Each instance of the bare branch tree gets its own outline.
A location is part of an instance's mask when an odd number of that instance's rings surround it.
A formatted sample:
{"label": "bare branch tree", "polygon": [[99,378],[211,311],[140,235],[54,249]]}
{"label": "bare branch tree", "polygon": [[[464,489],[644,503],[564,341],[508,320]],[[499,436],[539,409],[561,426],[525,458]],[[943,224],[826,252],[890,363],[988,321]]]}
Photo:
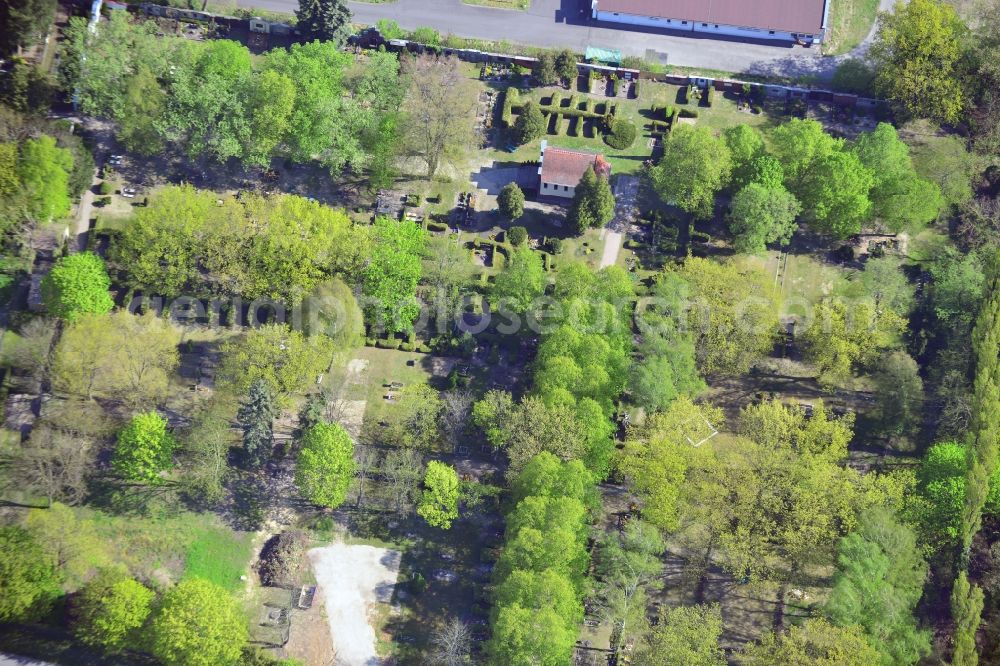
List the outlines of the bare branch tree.
{"label": "bare branch tree", "polygon": [[93,446],[90,439],[42,425],[34,429],[28,443],[11,459],[8,475],[8,485],[16,484],[44,495],[50,507],[55,500],[71,505],[78,504],[85,498],[87,489],[87,471],[92,463]]}
{"label": "bare branch tree", "polygon": [[474,400],[471,391],[453,390],[443,393],[443,407],[442,417],[444,434],[453,445],[457,445],[468,426]]}
{"label": "bare branch tree", "polygon": [[436,666],[464,666],[471,663],[471,649],[472,637],[471,632],[467,624],[457,618],[453,618],[443,627],[434,632],[431,640],[433,651],[428,659],[428,664]]}

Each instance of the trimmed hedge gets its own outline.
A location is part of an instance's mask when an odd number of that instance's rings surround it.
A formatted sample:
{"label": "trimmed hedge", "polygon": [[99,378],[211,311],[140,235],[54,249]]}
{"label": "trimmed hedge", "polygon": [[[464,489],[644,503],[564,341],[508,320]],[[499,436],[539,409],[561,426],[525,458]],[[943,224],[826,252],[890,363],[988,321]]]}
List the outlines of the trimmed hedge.
{"label": "trimmed hedge", "polygon": [[387,349],[399,349],[399,348],[403,341],[398,338],[391,338],[389,339],[378,339],[376,342],[376,347]]}
{"label": "trimmed hedge", "polygon": [[706,107],[711,107],[713,99],[714,93],[714,87],[710,85],[706,89],[702,99]]}
{"label": "trimmed hedge", "polygon": [[426,226],[428,231],[437,232],[445,232],[449,231],[449,226],[445,223],[438,222],[427,220]]}
{"label": "trimmed hedge", "polygon": [[518,89],[513,87],[508,87],[504,93],[504,97],[502,109],[502,115],[501,119],[504,126],[508,128],[513,126],[514,105],[518,103],[520,99]]}
{"label": "trimmed hedge", "polygon": [[560,92],[557,91],[552,93],[550,102],[548,106],[557,108],[560,107],[562,97]]}
{"label": "trimmed hedge", "polygon": [[636,79],[633,84],[633,92],[636,99],[640,96],[640,80]]}
{"label": "trimmed hedge", "polygon": [[679,114],[681,118],[697,118],[698,114],[697,110],[684,108],[686,109],[681,109]]}
{"label": "trimmed hedge", "polygon": [[637,135],[637,131],[635,125],[623,119],[615,118],[611,124],[611,131],[604,136],[604,141],[610,146],[618,150],[622,150],[631,146],[634,142]]}

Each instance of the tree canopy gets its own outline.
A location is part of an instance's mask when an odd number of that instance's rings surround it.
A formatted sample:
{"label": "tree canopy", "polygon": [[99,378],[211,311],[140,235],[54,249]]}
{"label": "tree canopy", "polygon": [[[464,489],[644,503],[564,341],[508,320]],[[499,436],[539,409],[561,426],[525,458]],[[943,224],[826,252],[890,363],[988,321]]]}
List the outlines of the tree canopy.
{"label": "tree canopy", "polygon": [[703,219],[710,218],[713,212],[715,195],[729,182],[732,166],[732,159],[726,142],[716,137],[708,127],[681,125],[671,133],[669,140],[664,142],[664,153],[659,163],[649,171],[654,189],[663,201]]}
{"label": "tree canopy", "polygon": [[237,600],[222,588],[201,578],[191,578],[180,582],[164,594],[153,615],[148,632],[150,651],[167,666],[236,666],[248,639],[247,622]]}
{"label": "tree canopy", "polygon": [[105,314],[113,308],[114,304],[109,292],[111,283],[103,259],[88,251],[60,258],[42,281],[42,293],[47,309],[51,314],[71,321],[82,314]]}
{"label": "tree canopy", "polygon": [[308,429],[302,439],[302,447],[298,458],[295,477],[297,484],[307,499],[317,504],[330,508],[336,508],[344,502],[349,487],[355,473],[354,444],[347,432],[338,424],[320,423]]}
{"label": "tree canopy", "polygon": [[417,513],[426,520],[429,525],[445,529],[450,529],[452,523],[458,516],[459,482],[458,476],[454,468],[444,463],[437,461],[430,461],[427,466],[426,472],[423,483],[424,487],[423,494],[417,509]]}

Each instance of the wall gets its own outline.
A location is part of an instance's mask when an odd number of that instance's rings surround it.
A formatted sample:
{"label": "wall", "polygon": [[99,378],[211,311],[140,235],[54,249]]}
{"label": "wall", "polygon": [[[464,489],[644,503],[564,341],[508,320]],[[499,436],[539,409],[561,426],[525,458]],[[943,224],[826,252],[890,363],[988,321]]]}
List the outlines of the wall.
{"label": "wall", "polygon": [[571,199],[575,194],[575,187],[570,187],[566,190],[566,186],[546,183],[540,183],[540,187],[538,194],[542,196],[554,196],[562,198],[567,198]]}

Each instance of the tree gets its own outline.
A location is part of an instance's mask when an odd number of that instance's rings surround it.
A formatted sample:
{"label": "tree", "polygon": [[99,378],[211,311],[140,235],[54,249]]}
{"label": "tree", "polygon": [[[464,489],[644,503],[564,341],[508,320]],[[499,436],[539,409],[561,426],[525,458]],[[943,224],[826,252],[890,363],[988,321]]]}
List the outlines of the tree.
{"label": "tree", "polygon": [[43,135],[37,138],[29,139],[22,144],[18,166],[18,176],[28,196],[30,213],[39,221],[46,221],[65,216],[70,211],[69,175],[73,168],[73,158],[69,151],[58,147],[54,138]]}
{"label": "tree", "polygon": [[448,308],[454,305],[454,301],[472,280],[477,269],[470,259],[469,253],[463,243],[444,235],[435,235],[428,238],[426,252],[423,259],[422,280],[435,289],[433,295],[437,300],[435,313],[444,312],[444,317],[448,317]]}
{"label": "tree", "polygon": [[574,196],[568,211],[567,218],[577,232],[581,234],[590,227],[600,227],[610,222],[614,215],[615,205],[615,200],[607,178],[595,174],[594,166],[589,166],[575,188]]}
{"label": "tree", "polygon": [[659,622],[642,646],[638,648],[635,663],[639,666],[670,666],[674,664],[683,664],[691,666],[724,666],[727,662],[719,643],[723,628],[721,613],[718,605],[701,605],[697,606],[683,606],[666,609],[661,609]]}
{"label": "tree", "polygon": [[711,430],[705,431],[706,424],[721,421],[721,412],[708,406],[696,405],[686,398],[677,398],[663,413],[654,415],[643,431],[632,436],[627,440],[621,458],[620,467],[629,480],[632,488],[642,501],[644,519],[668,533],[678,529],[681,509],[681,493],[689,463],[686,448],[699,441]]}
{"label": "tree", "polygon": [[453,467],[437,461],[430,461],[427,466],[424,482],[424,488],[421,500],[417,508],[417,513],[426,520],[429,525],[447,530],[458,516],[459,482],[458,475]]}
{"label": "tree", "polygon": [[564,49],[559,52],[555,57],[555,67],[559,77],[565,84],[571,86],[578,76],[577,59],[576,55],[571,51]]}
{"label": "tree", "polygon": [[862,515],[858,529],[841,540],[838,546],[837,570],[831,594],[824,607],[825,614],[836,624],[843,627],[860,626],[866,634],[869,644],[882,654],[884,664],[914,664],[930,651],[930,636],[928,632],[919,630],[913,612],[923,593],[924,582],[927,575],[927,566],[918,548],[915,533],[883,508],[875,508]]}
{"label": "tree", "polygon": [[612,649],[619,650],[646,631],[647,589],[653,586],[662,571],[660,557],[665,549],[665,545],[656,526],[637,520],[631,520],[621,535],[607,534],[600,544],[595,563],[599,579],[596,591],[604,615],[612,624]]}
{"label": "tree", "polygon": [[125,309],[109,315],[81,314],[63,332],[55,351],[52,372],[53,383],[58,390],[77,396],[114,398],[134,408],[148,408],[159,402],[167,393],[171,377],[179,362],[178,348],[180,332],[168,321],[151,312],[141,316],[132,315]]}
{"label": "tree", "polygon": [[909,3],[897,3],[892,12],[879,13],[878,29],[868,54],[873,63],[875,72],[874,88],[908,115],[926,117],[943,122],[955,122],[968,102],[963,82],[968,74],[965,43],[967,30],[951,5],[937,0],[917,0]]}
{"label": "tree", "polygon": [[899,139],[896,129],[888,123],[879,123],[874,131],[861,134],[852,148],[864,166],[873,172],[874,182],[869,195],[873,205],[872,214],[883,222],[890,231],[896,232],[906,229],[916,229],[936,219],[944,204],[938,185],[918,176],[909,153],[909,147]]}
{"label": "tree", "polygon": [[166,420],[156,412],[147,412],[135,415],[126,426],[118,434],[116,447],[112,459],[112,466],[116,473],[128,480],[141,483],[154,484],[162,482],[161,474],[173,466],[173,454],[176,444],[174,438],[168,433]]}
{"label": "tree", "polygon": [[954,632],[954,645],[951,663],[956,666],[976,666],[979,661],[979,654],[976,643],[976,635],[979,629],[984,603],[984,595],[982,589],[976,585],[969,582],[965,571],[960,571],[954,584],[951,596],[951,612],[956,624]]}
{"label": "tree", "polygon": [[878,359],[880,352],[895,346],[906,325],[906,321],[890,310],[876,309],[872,303],[865,301],[854,303],[849,307],[843,300],[826,298],[816,307],[813,323],[803,333],[806,357],[818,370],[818,379],[825,387],[841,385],[851,377],[854,370],[870,368]]}
{"label": "tree", "polygon": [[0,4],[0,24],[5,26],[0,37],[0,55],[9,55],[40,40],[52,22],[57,4],[54,0],[8,0]]}
{"label": "tree", "polygon": [[118,138],[130,150],[145,155],[156,154],[162,150],[165,139],[156,125],[166,113],[167,95],[161,87],[155,73],[145,64],[140,64],[128,81],[125,94],[127,104],[135,112],[123,114],[119,122]]}
{"label": "tree", "polygon": [[886,307],[902,317],[907,317],[913,307],[914,293],[914,287],[908,280],[906,275],[900,268],[899,260],[894,257],[868,258],[860,277],[859,284],[863,292],[858,296],[872,298],[877,308]]}
{"label": "tree", "polygon": [[539,107],[533,101],[529,100],[522,107],[522,109],[513,127],[513,135],[518,143],[523,145],[538,138],[544,134],[546,126],[546,119]]}
{"label": "tree", "polygon": [[16,526],[0,527],[0,619],[6,622],[22,621],[44,613],[61,591],[59,574],[53,563],[33,537],[23,528]]}
{"label": "tree", "polygon": [[333,345],[329,338],[322,334],[307,336],[282,324],[263,324],[249,330],[240,338],[222,345],[223,359],[219,374],[221,380],[229,385],[238,393],[247,393],[257,380],[263,380],[274,394],[279,405],[284,405],[291,395],[303,392],[315,384],[317,377],[327,371],[333,358]]}
{"label": "tree", "polygon": [[483,431],[487,439],[495,449],[505,446],[509,440],[507,426],[515,407],[510,392],[493,389],[489,391],[473,405],[472,414],[472,422]]}
{"label": "tree", "polygon": [[[663,282],[663,289],[670,290],[684,283],[689,289],[689,296],[681,299],[684,310],[675,316],[682,318],[680,325],[694,332],[698,364],[702,374],[741,374],[771,351],[778,326],[777,303],[766,274],[754,269],[742,268],[733,263],[721,263],[691,256],[676,272],[681,282]],[[669,300],[674,296],[668,293],[663,296]]]}
{"label": "tree", "polygon": [[421,276],[421,256],[425,253],[427,233],[415,223],[410,221],[400,222],[380,217],[375,224],[376,241],[369,264],[364,272],[362,291],[366,300],[364,310],[371,330],[385,330],[392,334],[410,330],[419,313],[419,307],[416,297],[416,288]]}
{"label": "tree", "polygon": [[816,618],[808,620],[800,626],[793,626],[785,633],[779,634],[769,633],[760,641],[744,649],[738,661],[745,666],[772,666],[776,664],[798,664],[804,666],[877,666],[883,662],[879,654],[867,641],[862,630],[857,626],[837,627],[822,619]]}
{"label": "tree", "polygon": [[261,167],[269,166],[275,149],[287,133],[295,103],[296,88],[292,80],[283,74],[273,70],[267,70],[252,79],[247,101],[248,128],[243,142],[242,153],[244,162]]}
{"label": "tree", "polygon": [[417,383],[404,388],[400,397],[399,403],[390,418],[384,432],[387,441],[403,446],[430,450],[439,442],[442,432],[442,420],[444,405],[437,390],[425,383]]}
{"label": "tree", "polygon": [[296,483],[309,501],[332,509],[338,507],[345,501],[348,489],[355,472],[354,443],[344,428],[338,424],[320,423],[307,430],[302,440],[302,449],[299,454],[295,475]]}
{"label": "tree", "polygon": [[81,314],[105,314],[115,306],[109,293],[110,281],[104,262],[99,256],[90,252],[83,252],[60,258],[42,281],[42,296],[48,310],[53,315],[71,321]]}
{"label": "tree", "polygon": [[381,472],[390,487],[390,492],[394,500],[394,507],[397,512],[402,511],[403,505],[411,499],[421,478],[423,467],[423,460],[421,455],[413,449],[394,449],[385,456],[382,467]]}
{"label": "tree", "polygon": [[200,578],[192,578],[180,582],[165,593],[152,619],[148,632],[150,652],[167,666],[236,666],[248,638],[247,623],[237,600],[217,585]]}
{"label": "tree", "polygon": [[878,401],[878,415],[881,427],[886,432],[904,435],[912,432],[919,424],[923,402],[923,384],[916,361],[904,351],[895,351],[882,359],[874,376]]}
{"label": "tree", "polygon": [[24,527],[37,542],[47,557],[59,571],[66,588],[71,591],[91,575],[94,570],[107,564],[108,556],[105,542],[96,534],[93,521],[79,517],[74,510],[60,503],[54,503],[48,509],[30,509],[24,523]]}
{"label": "tree", "polygon": [[741,190],[755,180],[755,172],[754,165],[758,160],[766,155],[765,145],[762,134],[755,128],[741,123],[724,131],[723,137],[731,155],[732,163],[732,174],[731,185],[735,191]]}
{"label": "tree", "polygon": [[763,253],[768,243],[788,244],[796,228],[796,218],[802,208],[794,196],[782,187],[771,189],[752,182],[737,193],[730,204],[729,221],[730,230],[735,234],[734,247],[738,253]]}
{"label": "tree", "polygon": [[664,143],[664,154],[659,163],[649,170],[653,188],[664,202],[677,206],[682,210],[702,219],[708,219],[713,212],[715,196],[729,181],[732,166],[729,148],[706,127],[682,125],[671,133],[669,140]]}
{"label": "tree", "polygon": [[785,185],[799,200],[804,202],[817,167],[822,161],[834,153],[842,149],[843,141],[830,136],[818,121],[794,118],[774,129],[770,136],[772,151],[783,172]]}
{"label": "tree", "polygon": [[222,413],[230,406],[217,403],[196,417],[191,428],[183,440],[182,452],[185,460],[185,479],[193,494],[207,505],[221,500],[225,491],[223,484],[229,472],[228,464],[230,448],[235,444],[229,415]]}
{"label": "tree", "polygon": [[519,314],[525,314],[532,308],[536,299],[542,295],[545,283],[545,274],[540,255],[526,245],[514,249],[505,265],[496,277],[491,294],[493,303],[495,307]]}
{"label": "tree", "polygon": [[248,463],[251,467],[260,468],[271,456],[273,445],[273,422],[279,413],[274,394],[269,384],[262,378],[257,378],[250,386],[246,401],[240,406],[237,416],[242,428],[244,452]]}
{"label": "tree", "polygon": [[503,217],[512,221],[519,219],[524,213],[524,207],[525,199],[524,194],[516,182],[510,182],[501,191],[497,199],[497,203],[501,214]]}
{"label": "tree", "polygon": [[453,618],[441,627],[435,630],[431,636],[431,643],[433,647],[432,657],[435,664],[443,666],[465,666],[471,662],[472,634],[467,624],[458,618]]}
{"label": "tree", "polygon": [[555,83],[559,77],[559,73],[556,68],[555,56],[550,51],[543,51],[538,56],[538,60],[533,73],[538,82],[543,86]]}
{"label": "tree", "polygon": [[77,598],[74,632],[83,643],[112,652],[120,651],[134,642],[134,635],[143,625],[151,612],[155,593],[122,571],[111,569],[103,571],[83,587]]}
{"label": "tree", "polygon": [[43,425],[32,428],[29,441],[15,453],[10,462],[10,486],[16,486],[44,496],[50,508],[56,500],[72,505],[82,502],[88,491],[88,472],[92,469],[94,444],[88,437]]}
{"label": "tree", "polygon": [[428,180],[436,174],[442,161],[451,157],[472,142],[470,116],[476,102],[475,94],[468,79],[462,71],[460,61],[454,57],[437,57],[425,55],[403,60],[404,74],[410,82],[410,88],[404,104],[410,149],[426,163]]}
{"label": "tree", "polygon": [[339,45],[346,39],[350,28],[351,13],[343,0],[300,0],[299,7],[296,11],[296,26],[304,41],[308,42],[316,40],[323,41],[331,41]]}
{"label": "tree", "polygon": [[808,216],[809,224],[818,232],[842,239],[860,232],[862,223],[870,216],[872,209],[869,193],[875,183],[874,172],[863,165],[855,153],[842,151],[835,151],[817,160],[806,177],[799,198]]}

